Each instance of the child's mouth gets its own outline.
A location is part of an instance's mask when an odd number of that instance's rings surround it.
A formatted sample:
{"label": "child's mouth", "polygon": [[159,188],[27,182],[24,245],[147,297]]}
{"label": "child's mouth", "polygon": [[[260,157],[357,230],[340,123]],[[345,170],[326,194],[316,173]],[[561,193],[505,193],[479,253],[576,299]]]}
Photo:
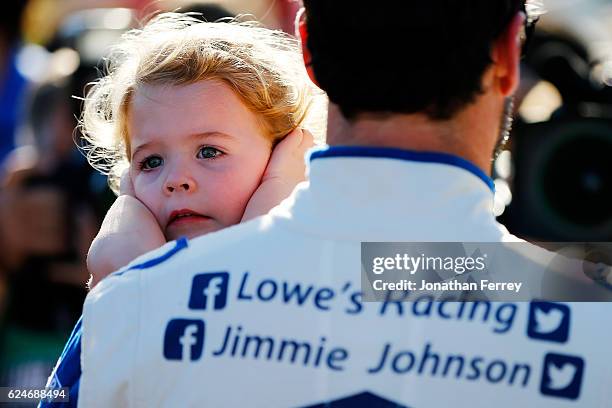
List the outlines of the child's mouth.
{"label": "child's mouth", "polygon": [[200,222],[211,218],[188,209],[181,209],[183,210],[173,211],[170,215],[169,220],[166,227],[192,223],[195,222]]}

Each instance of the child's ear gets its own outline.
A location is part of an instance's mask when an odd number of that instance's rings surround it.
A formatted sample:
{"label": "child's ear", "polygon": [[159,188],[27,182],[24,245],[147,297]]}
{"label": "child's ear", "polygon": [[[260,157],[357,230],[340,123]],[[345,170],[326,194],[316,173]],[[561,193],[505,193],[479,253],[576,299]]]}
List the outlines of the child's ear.
{"label": "child's ear", "polygon": [[295,27],[296,25],[296,35],[300,40],[300,41],[305,68],[311,80],[314,84],[318,86],[314,73],[312,65],[312,58],[309,50],[307,46],[308,34],[306,23],[306,18],[305,9],[302,7],[298,12],[296,16]]}

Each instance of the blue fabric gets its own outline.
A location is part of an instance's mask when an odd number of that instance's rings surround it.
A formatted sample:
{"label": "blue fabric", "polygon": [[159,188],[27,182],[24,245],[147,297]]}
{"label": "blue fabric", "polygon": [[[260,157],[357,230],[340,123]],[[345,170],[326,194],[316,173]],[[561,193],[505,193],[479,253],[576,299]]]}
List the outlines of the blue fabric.
{"label": "blue fabric", "polygon": [[183,249],[188,248],[188,241],[186,237],[180,237],[176,242],[175,246],[166,253],[156,258],[151,259],[142,263],[135,265],[123,271],[115,273],[114,276],[119,276],[131,270],[146,269],[155,266],[164,262],[170,258]]}
{"label": "blue fabric", "polygon": [[16,64],[16,59],[19,47],[14,47],[9,54],[6,62],[4,78],[0,78],[0,164],[15,146],[15,134],[16,128],[21,116],[23,107],[23,98],[27,84],[26,80],[17,69]]}
{"label": "blue fabric", "polygon": [[440,163],[454,166],[462,168],[470,172],[482,180],[488,186],[491,191],[495,192],[493,180],[474,164],[460,157],[449,154],[437,152],[428,152],[414,151],[395,148],[372,147],[362,146],[331,146],[314,150],[310,154],[310,161],[321,158],[342,157],[360,157],[383,158],[388,158],[420,162]]}
{"label": "blue fabric", "polygon": [[[61,408],[76,407],[77,405],[81,373],[81,363],[80,365],[81,349],[82,315],[75,326],[61,355],[51,380],[47,387],[53,389],[58,389],[64,387],[69,387],[69,402],[51,402],[41,401],[38,408],[48,408],[46,407]],[[164,254],[158,257],[133,266],[126,270],[115,274],[120,275],[130,270],[150,268],[163,262],[170,258],[177,253],[188,246],[188,240],[184,237],[180,237],[176,242],[174,247]]]}
{"label": "blue fabric", "polygon": [[69,402],[55,402],[41,401],[38,408],[45,408],[49,407],[62,408],[76,407],[77,405],[81,373],[81,363],[80,365],[81,349],[82,315],[77,322],[60,357],[49,384],[47,384],[47,388],[54,389],[65,387],[69,388]]}

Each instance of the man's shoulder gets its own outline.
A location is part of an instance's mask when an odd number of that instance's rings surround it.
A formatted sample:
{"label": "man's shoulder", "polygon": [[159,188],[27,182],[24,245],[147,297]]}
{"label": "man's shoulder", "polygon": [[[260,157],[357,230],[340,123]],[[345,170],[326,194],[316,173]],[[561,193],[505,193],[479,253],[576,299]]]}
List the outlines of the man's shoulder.
{"label": "man's shoulder", "polygon": [[274,217],[262,216],[245,223],[226,228],[222,230],[191,239],[181,238],[167,243],[159,248],[138,257],[124,267],[110,275],[91,291],[101,293],[113,290],[119,286],[128,285],[139,285],[141,275],[147,275],[147,281],[160,274],[179,274],[194,265],[198,265],[199,268],[214,268],[220,259],[225,264],[237,258],[235,254],[240,254],[240,258],[249,258],[257,254],[264,241],[269,240],[277,241],[279,233],[283,233],[277,228],[272,228]]}
{"label": "man's shoulder", "polygon": [[262,219],[255,219],[249,222],[193,239],[181,238],[166,244],[135,259],[127,265],[104,279],[90,291],[86,299],[84,309],[84,319],[96,315],[96,321],[110,321],[125,317],[128,308],[133,315],[129,319],[138,319],[139,309],[144,301],[143,295],[152,291],[157,292],[162,289],[167,298],[172,297],[172,293],[180,290],[180,282],[202,270],[225,270],[232,261],[237,259],[236,252],[248,247],[255,248],[258,240],[264,239],[267,229],[264,224],[268,221]]}

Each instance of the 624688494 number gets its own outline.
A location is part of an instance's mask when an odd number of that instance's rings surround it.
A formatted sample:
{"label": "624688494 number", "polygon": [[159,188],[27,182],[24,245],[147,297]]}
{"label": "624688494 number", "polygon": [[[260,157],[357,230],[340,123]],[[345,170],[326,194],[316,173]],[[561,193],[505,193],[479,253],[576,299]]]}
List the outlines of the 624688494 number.
{"label": "624688494 number", "polygon": [[36,402],[43,399],[48,401],[61,402],[69,402],[69,393],[67,387],[54,389],[46,388],[22,388],[0,387],[0,403],[9,402]]}

